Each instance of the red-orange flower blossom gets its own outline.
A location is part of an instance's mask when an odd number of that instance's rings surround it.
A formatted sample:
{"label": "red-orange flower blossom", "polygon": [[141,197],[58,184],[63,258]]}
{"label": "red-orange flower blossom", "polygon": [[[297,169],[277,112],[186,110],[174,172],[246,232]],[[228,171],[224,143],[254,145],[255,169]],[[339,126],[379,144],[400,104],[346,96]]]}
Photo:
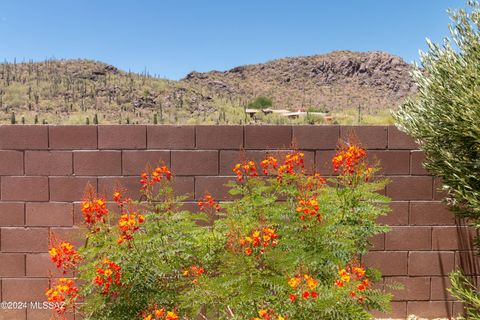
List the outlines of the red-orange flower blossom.
{"label": "red-orange flower blossom", "polygon": [[197,203],[200,210],[201,211],[206,211],[210,209],[211,208],[218,212],[219,210],[220,212],[220,206],[218,202],[209,194],[205,194],[204,198],[202,199]]}
{"label": "red-orange flower blossom", "polygon": [[349,294],[351,298],[356,298],[359,303],[363,303],[364,299],[361,293],[369,287],[370,283],[369,279],[365,277],[366,272],[364,268],[356,266],[352,267],[348,266],[344,268],[339,268],[338,274],[339,278],[335,282],[335,286],[341,288],[346,287],[350,290]]}
{"label": "red-orange flower blossom", "polygon": [[120,230],[120,236],[116,242],[120,244],[127,240],[133,240],[133,233],[139,229],[141,224],[145,221],[145,217],[141,214],[134,212],[131,213],[123,213],[120,217],[118,221],[118,226]]}
{"label": "red-orange flower blossom", "polygon": [[344,174],[350,173],[354,173],[358,165],[363,162],[366,156],[366,150],[356,145],[349,145],[351,146],[346,146],[338,150],[332,160],[333,167],[335,172],[340,171]]}
{"label": "red-orange flower blossom", "polygon": [[92,187],[87,187],[87,191],[85,193],[84,198],[82,202],[82,211],[84,215],[84,220],[88,227],[91,228],[98,222],[105,223],[105,217],[108,215],[109,211],[106,207],[106,202],[105,197],[95,194],[95,193]]}
{"label": "red-orange flower blossom", "polygon": [[76,268],[78,264],[82,259],[79,253],[75,250],[73,245],[66,241],[64,241],[55,246],[50,246],[48,251],[52,262],[55,263],[57,268],[62,268],[64,273],[68,273],[68,270],[72,270]]}
{"label": "red-orange flower blossom", "polygon": [[310,299],[308,298],[316,299],[318,296],[318,292],[314,290],[318,284],[318,280],[314,279],[310,274],[304,274],[303,277],[300,275],[288,279],[288,284],[291,288],[295,289],[296,293],[294,294],[290,294],[290,300],[294,303],[297,299],[297,295],[302,297],[304,299]]}
{"label": "red-orange flower blossom", "polygon": [[198,281],[198,277],[199,277],[205,272],[204,268],[194,265],[183,271],[183,275],[184,277],[193,278],[192,283],[196,284]]}
{"label": "red-orange flower blossom", "polygon": [[257,177],[258,175],[257,167],[255,163],[256,162],[249,160],[251,161],[244,161],[241,163],[237,163],[232,170],[237,176],[237,180],[240,182],[244,181],[245,177]]}
{"label": "red-orange flower blossom", "polygon": [[101,293],[105,295],[113,292],[111,290],[112,285],[121,285],[121,277],[122,275],[120,266],[106,258],[102,262],[100,267],[96,268],[96,275],[93,281],[96,285],[102,288]]}
{"label": "red-orange flower blossom", "polygon": [[319,208],[319,205],[316,199],[317,198],[312,197],[314,198],[306,199],[300,198],[297,205],[296,212],[300,214],[299,218],[304,221],[306,217],[315,216],[316,216],[317,220],[321,221],[321,216],[318,212]]}
{"label": "red-orange flower blossom", "polygon": [[261,163],[263,173],[267,175],[268,175],[269,168],[276,169],[277,169],[278,165],[278,161],[274,156],[268,155]]}
{"label": "red-orange flower blossom", "polygon": [[54,308],[57,313],[61,314],[65,312],[68,306],[74,306],[75,301],[79,297],[78,293],[78,289],[74,285],[74,281],[70,279],[64,278],[60,278],[57,283],[50,288],[46,290],[45,294],[48,302],[54,303]]}
{"label": "red-orange flower blossom", "polygon": [[141,190],[145,190],[152,187],[157,183],[161,182],[165,179],[168,181],[170,181],[172,177],[172,174],[168,167],[164,165],[160,166],[158,166],[153,170],[151,172],[149,176],[146,172],[142,172],[140,182],[141,186]]}
{"label": "red-orange flower blossom", "polygon": [[142,319],[145,320],[178,320],[179,316],[177,315],[176,310],[169,311],[168,312],[166,308],[160,308],[156,305],[152,305],[148,310],[144,311],[141,312]]}
{"label": "red-orange flower blossom", "polygon": [[243,249],[244,247],[244,253],[247,255],[251,255],[252,253],[256,253],[265,254],[265,248],[270,247],[268,246],[275,247],[278,243],[278,236],[274,228],[265,227],[260,231],[256,230],[251,232],[249,236],[242,238],[239,242]]}
{"label": "red-orange flower blossom", "polygon": [[250,320],[285,320],[286,318],[277,313],[272,309],[260,309],[258,312],[258,317],[255,317]]}

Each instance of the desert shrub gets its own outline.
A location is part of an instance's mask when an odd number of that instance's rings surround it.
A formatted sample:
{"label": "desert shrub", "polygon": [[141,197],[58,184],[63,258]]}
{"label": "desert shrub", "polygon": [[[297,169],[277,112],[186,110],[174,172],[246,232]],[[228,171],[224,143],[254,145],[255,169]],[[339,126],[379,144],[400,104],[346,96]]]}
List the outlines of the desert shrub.
{"label": "desert shrub", "polygon": [[[413,74],[418,87],[418,96],[404,104],[395,115],[399,127],[417,140],[426,154],[425,166],[432,173],[442,178],[445,186],[449,193],[448,200],[459,217],[467,217],[476,228],[480,228],[480,99],[479,91],[480,75],[480,7],[478,1],[469,1],[470,8],[449,12],[452,20],[451,31],[451,39],[446,39],[442,46],[428,42],[429,50],[421,55],[422,66],[416,68]],[[458,284],[452,288],[453,293],[462,300],[467,295],[477,295],[476,299],[464,300],[468,313],[480,318],[479,294],[465,281],[460,272],[452,273],[452,282]],[[458,285],[463,282],[465,286]],[[471,291],[468,293],[461,290]]]}
{"label": "desert shrub", "polygon": [[[376,169],[367,163],[365,150],[355,145],[344,145],[331,161],[338,176],[327,181],[317,173],[307,173],[302,152],[291,153],[280,159],[270,155],[258,164],[250,160],[239,163],[233,168],[237,179],[228,183],[233,201],[221,205],[207,193],[199,203],[199,214],[182,210],[179,204],[184,198],[175,196],[172,186],[173,176],[168,167],[160,166],[141,175],[142,202],[136,202],[126,197],[124,190],[119,189],[112,195],[118,210],[108,209],[105,197],[97,194],[90,186],[86,191],[82,206],[85,222],[86,245],[77,251],[69,242],[51,241],[50,255],[57,266],[69,273],[73,269],[78,277],[74,282],[62,278],[46,292],[50,302],[66,302],[64,307],[57,308],[55,313],[62,317],[68,308],[73,307],[86,319],[278,319],[370,319],[369,310],[387,310],[391,296],[371,285],[380,278],[380,271],[364,267],[362,256],[368,252],[370,236],[389,230],[375,222],[377,217],[388,212],[388,198],[375,192],[384,188],[386,181],[373,178]],[[83,303],[76,307],[77,297],[82,297]]]}
{"label": "desert shrub", "polygon": [[272,101],[270,98],[262,96],[255,98],[254,100],[247,104],[247,108],[258,109],[267,108],[272,106]]}

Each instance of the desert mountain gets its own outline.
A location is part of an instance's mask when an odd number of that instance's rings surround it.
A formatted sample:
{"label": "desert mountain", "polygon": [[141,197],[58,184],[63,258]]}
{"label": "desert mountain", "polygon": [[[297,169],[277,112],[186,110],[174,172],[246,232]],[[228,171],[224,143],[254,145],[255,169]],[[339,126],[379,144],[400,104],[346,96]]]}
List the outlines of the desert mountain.
{"label": "desert mountain", "polygon": [[[161,79],[153,76],[122,71],[111,65],[89,60],[49,60],[42,62],[0,63],[0,123],[35,123],[134,123],[244,123],[254,121],[245,115],[244,108],[251,101],[260,96],[267,97],[273,101],[273,108],[294,110],[301,109],[327,110],[337,114],[360,107],[368,114],[373,114],[394,108],[406,98],[415,93],[415,87],[409,75],[411,66],[398,57],[382,52],[369,52],[363,53],[340,51],[325,55],[285,58],[260,64],[240,66],[227,71],[193,72],[180,81]],[[277,123],[291,120],[265,117],[256,121]]]}

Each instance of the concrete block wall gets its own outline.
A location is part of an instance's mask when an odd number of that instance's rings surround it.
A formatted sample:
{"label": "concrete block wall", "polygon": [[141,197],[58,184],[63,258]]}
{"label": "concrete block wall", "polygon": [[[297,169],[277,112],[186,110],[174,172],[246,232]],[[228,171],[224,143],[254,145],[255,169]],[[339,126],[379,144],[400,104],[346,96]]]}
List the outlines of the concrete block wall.
{"label": "concrete block wall", "polygon": [[[455,266],[463,265],[471,275],[479,275],[478,261],[473,258],[471,250],[472,231],[459,223],[441,202],[443,195],[438,189],[442,182],[426,173],[421,164],[424,156],[410,138],[391,126],[186,126],[138,125],[86,126],[0,126],[0,301],[45,301],[44,290],[49,284],[48,236],[52,233],[62,237],[75,237],[78,225],[82,220],[79,204],[86,184],[90,183],[100,191],[109,194],[117,182],[130,189],[132,197],[138,197],[139,173],[147,163],[154,165],[161,161],[170,166],[176,177],[176,189],[179,194],[190,193],[187,201],[192,204],[209,190],[219,200],[229,200],[224,183],[233,178],[232,166],[245,157],[261,160],[267,152],[285,153],[294,146],[305,152],[306,164],[325,175],[332,174],[330,160],[339,139],[355,136],[368,150],[370,159],[379,159],[383,173],[392,180],[385,190],[386,195],[392,198],[392,212],[380,221],[393,227],[391,232],[374,238],[372,251],[365,259],[366,263],[382,269],[385,284],[393,281],[405,284],[406,289],[395,293],[392,313],[376,316],[404,318],[409,314],[416,314],[427,318],[451,316],[461,311],[461,305],[446,293],[448,274]],[[49,319],[50,311],[27,308],[18,310],[0,310],[0,319]]]}

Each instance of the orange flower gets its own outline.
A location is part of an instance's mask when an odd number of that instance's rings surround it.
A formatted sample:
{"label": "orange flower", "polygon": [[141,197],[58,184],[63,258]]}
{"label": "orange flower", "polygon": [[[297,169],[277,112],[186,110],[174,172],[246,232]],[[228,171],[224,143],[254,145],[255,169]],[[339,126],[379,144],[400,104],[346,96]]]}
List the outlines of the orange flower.
{"label": "orange flower", "polygon": [[258,313],[259,317],[255,317],[251,319],[254,320],[285,320],[285,318],[279,314],[277,313],[272,309],[266,310],[268,309],[262,309],[258,311]]}
{"label": "orange flower", "polygon": [[152,306],[148,308],[150,309],[141,312],[141,317],[142,315],[143,320],[178,320],[179,318],[176,312],[176,310],[168,311],[167,312],[165,308],[158,308],[156,304]]}
{"label": "orange flower", "polygon": [[349,292],[350,297],[357,299],[357,302],[362,303],[364,302],[364,298],[361,296],[361,292],[366,290],[370,284],[369,280],[365,276],[366,272],[364,268],[357,266],[351,267],[347,266],[347,267],[339,269],[338,274],[340,278],[335,281],[335,286],[341,288],[345,286]]}
{"label": "orange flower", "polygon": [[79,297],[78,293],[78,289],[74,285],[74,281],[70,279],[60,278],[56,284],[50,288],[46,290],[47,301],[55,303],[55,311],[59,314],[63,314],[66,310],[68,305],[74,307],[76,299]]}
{"label": "orange flower", "polygon": [[278,165],[278,160],[274,157],[270,155],[268,155],[261,163],[263,173],[266,175],[268,175],[268,171],[270,167],[273,169],[277,169]]}
{"label": "orange flower", "polygon": [[315,197],[313,197],[309,199],[299,198],[298,203],[296,210],[296,212],[300,214],[300,219],[305,221],[305,217],[312,216],[316,216],[317,220],[319,221],[321,220],[321,216],[318,212],[319,208],[319,205]]}
{"label": "orange flower", "polygon": [[158,166],[152,171],[151,172],[150,177],[146,172],[142,172],[140,182],[141,186],[141,190],[144,190],[151,189],[155,184],[165,180],[170,181],[172,177],[172,174],[168,167],[164,165],[160,165],[162,166]]}
{"label": "orange flower", "polygon": [[208,193],[207,192],[202,200],[201,200],[197,203],[199,208],[200,208],[200,211],[205,211],[211,209],[209,208],[213,208],[216,212],[220,211],[220,206],[218,202],[216,202],[214,198]]}
{"label": "orange flower", "polygon": [[100,292],[104,295],[109,294],[109,293],[114,294],[110,289],[111,285],[121,285],[121,267],[117,264],[113,262],[106,258],[102,262],[100,266],[96,270],[96,275],[93,281],[93,283],[100,287],[103,287],[102,292]]}
{"label": "orange flower", "polygon": [[[303,277],[299,276],[292,277],[287,281],[290,287],[296,290],[296,293],[304,299],[312,298],[314,299],[318,297],[318,293],[314,290],[318,284],[318,280],[314,279],[310,274],[304,274]],[[296,294],[291,294],[289,299],[293,302],[296,298]],[[295,297],[293,301],[291,297]]]}
{"label": "orange flower", "polygon": [[204,268],[194,265],[192,266],[191,266],[187,269],[183,271],[183,276],[186,277],[193,278],[192,283],[196,284],[198,281],[198,277],[199,277],[205,272]]}
{"label": "orange flower", "polygon": [[105,223],[105,217],[110,213],[106,207],[106,201],[104,197],[96,194],[93,188],[89,186],[86,191],[82,202],[82,211],[84,215],[84,220],[88,228],[92,229],[95,224],[100,223]]}
{"label": "orange flower", "polygon": [[341,169],[343,174],[351,174],[355,172],[361,163],[362,164],[364,162],[366,155],[366,150],[356,145],[349,145],[351,146],[346,146],[337,151],[336,155],[333,157],[332,162],[335,173]]}
{"label": "orange flower", "polygon": [[255,230],[250,233],[250,236],[247,236],[239,240],[239,244],[243,247],[247,246],[244,251],[247,255],[251,255],[253,252],[263,254],[265,253],[265,248],[269,247],[274,247],[279,244],[277,240],[278,236],[275,230],[269,227],[264,227],[261,231]]}
{"label": "orange flower", "polygon": [[70,269],[75,269],[78,265],[82,258],[79,253],[75,250],[73,245],[70,243],[65,241],[60,243],[56,246],[50,246],[48,251],[52,262],[56,264],[57,268],[63,268],[64,275]]}
{"label": "orange flower", "polygon": [[120,244],[127,240],[133,240],[133,233],[139,229],[141,224],[145,221],[144,215],[134,212],[131,213],[123,213],[120,217],[118,221],[118,226],[120,230],[120,236],[116,242]]}
{"label": "orange flower", "polygon": [[247,161],[243,161],[242,163],[237,163],[232,170],[237,176],[237,180],[240,182],[244,181],[245,177],[257,177],[258,175],[257,168],[255,162],[251,160]]}
{"label": "orange flower", "polygon": [[300,168],[301,169],[301,173],[304,173],[304,154],[305,153],[296,151],[296,152],[289,154],[288,153],[285,157],[284,163],[278,168],[278,175],[277,179],[282,182],[282,176],[286,174],[291,175],[295,175],[296,173],[296,168]]}

